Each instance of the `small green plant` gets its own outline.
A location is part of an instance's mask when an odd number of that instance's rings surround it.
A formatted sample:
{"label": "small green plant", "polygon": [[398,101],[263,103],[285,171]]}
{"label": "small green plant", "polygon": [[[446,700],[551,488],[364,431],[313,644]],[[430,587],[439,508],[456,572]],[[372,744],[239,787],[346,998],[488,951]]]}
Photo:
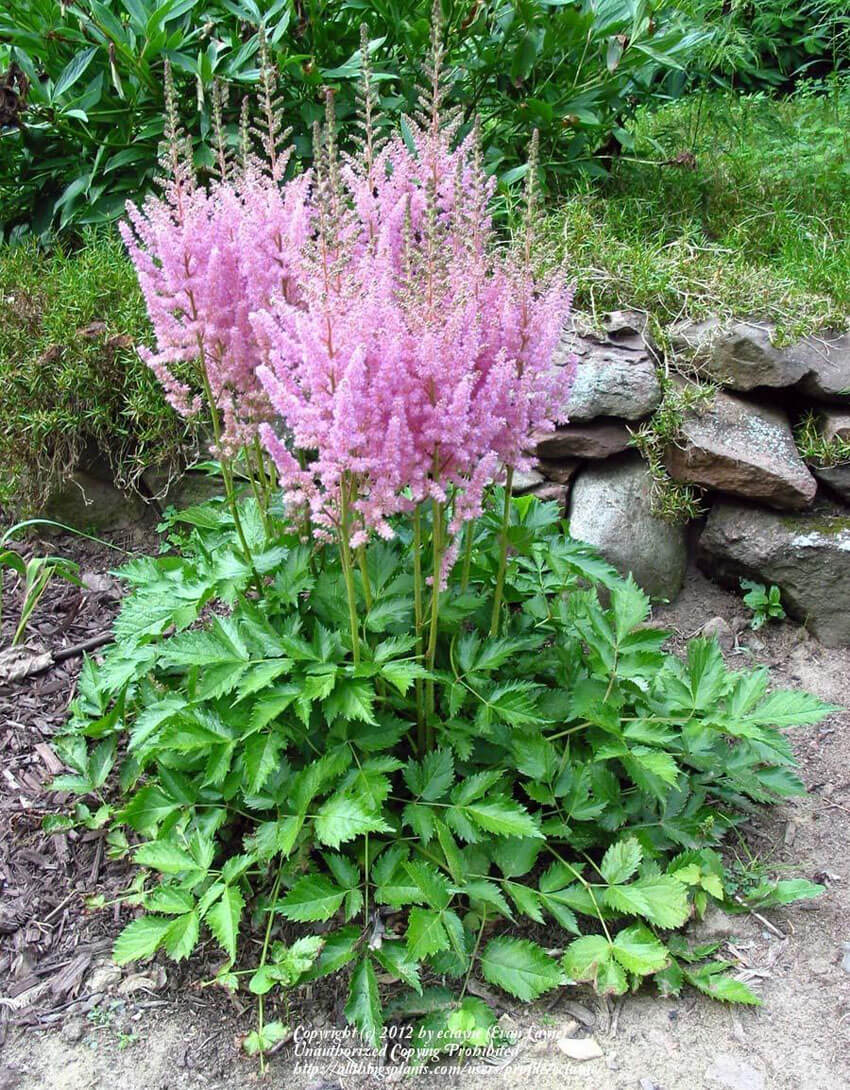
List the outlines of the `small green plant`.
{"label": "small green plant", "polygon": [[79,575],[79,564],[59,556],[35,556],[27,560],[17,551],[6,546],[9,541],[27,527],[30,523],[18,523],[7,528],[0,538],[0,621],[2,621],[4,600],[4,574],[7,570],[20,579],[23,591],[19,620],[11,641],[11,647],[18,645],[24,637],[27,626],[41,598],[54,578],[60,578],[82,587]]}
{"label": "small green plant", "polygon": [[716,387],[706,383],[688,382],[662,377],[663,396],[661,404],[651,418],[640,426],[633,434],[633,442],[646,462],[653,481],[651,499],[652,511],[655,516],[673,524],[686,523],[704,513],[699,490],[693,486],[673,480],[667,471],[665,458],[668,448],[680,440],[682,422],[686,413],[701,411],[710,406],[716,394]]}
{"label": "small green plant", "polygon": [[773,619],[780,620],[785,618],[786,614],[781,604],[781,592],[779,586],[771,585],[768,589],[764,584],[741,578],[740,583],[741,588],[747,592],[742,599],[752,612],[751,629],[757,630]]}
{"label": "small green plant", "polygon": [[839,436],[828,438],[824,435],[816,411],[806,413],[795,430],[795,440],[799,453],[805,462],[821,467],[830,467],[850,463],[850,440],[843,439]]}
{"label": "small green plant", "polygon": [[28,513],[42,505],[76,468],[98,463],[97,473],[107,468],[119,484],[132,489],[146,469],[182,467],[197,445],[195,427],[181,420],[167,404],[152,374],[139,358],[135,347],[150,337],[145,309],[132,269],[117,239],[103,233],[90,233],[76,250],[60,244],[46,252],[32,244],[0,249],[0,379],[0,462],[3,466],[0,503],[16,514]]}

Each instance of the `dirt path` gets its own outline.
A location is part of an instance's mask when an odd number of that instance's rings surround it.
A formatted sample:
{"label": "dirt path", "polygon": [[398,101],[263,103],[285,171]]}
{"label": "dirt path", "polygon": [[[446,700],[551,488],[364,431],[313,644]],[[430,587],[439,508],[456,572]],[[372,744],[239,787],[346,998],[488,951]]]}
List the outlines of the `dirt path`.
{"label": "dirt path", "polygon": [[[850,715],[841,712],[819,726],[792,732],[809,796],[758,817],[734,851],[774,873],[781,871],[823,882],[829,889],[821,899],[767,914],[767,923],[750,916],[707,921],[698,933],[721,937],[764,1002],[762,1009],[730,1008],[687,992],[678,1000],[660,999],[650,992],[615,1003],[597,1000],[585,990],[563,990],[532,1008],[516,1007],[505,997],[502,1018],[519,1043],[505,1066],[434,1073],[411,1081],[424,1090],[452,1087],[468,1090],[512,1088],[610,1090],[848,1090],[850,1080]],[[56,1019],[53,1030],[10,1028],[0,1063],[0,1090],[236,1090],[257,1085],[254,1062],[241,1058],[237,1039],[250,1028],[250,1010],[232,1007],[203,990],[181,988],[170,966],[168,983],[152,974],[109,978],[94,954],[83,991],[92,991],[92,970],[102,994],[85,1014]],[[850,708],[850,651],[825,650],[797,627],[785,623],[755,635],[744,629],[726,661],[743,667],[763,661],[773,669],[773,685],[804,687],[841,706]],[[291,1043],[273,1058],[268,1085],[295,1090],[364,1090],[393,1081],[389,1068],[384,1076],[347,1073],[344,1059],[319,1063],[317,1071],[302,1070]],[[740,601],[694,574],[678,603],[658,611],[656,618],[684,639],[715,615],[740,626],[746,616]],[[566,1058],[557,1042],[569,1036],[595,1036],[603,1056],[582,1063]],[[314,1009],[307,1005],[305,1023],[334,1028],[341,1012],[338,999],[317,996]]]}

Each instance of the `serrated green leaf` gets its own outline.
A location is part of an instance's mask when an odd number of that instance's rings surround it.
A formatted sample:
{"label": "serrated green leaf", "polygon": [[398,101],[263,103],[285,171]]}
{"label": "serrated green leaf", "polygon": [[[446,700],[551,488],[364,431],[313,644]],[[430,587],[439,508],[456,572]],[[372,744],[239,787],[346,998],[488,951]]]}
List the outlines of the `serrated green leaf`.
{"label": "serrated green leaf", "polygon": [[113,948],[113,958],[119,965],[151,956],[163,942],[174,921],[170,917],[143,916],[127,925],[117,938]]}
{"label": "serrated green leaf", "polygon": [[280,733],[273,729],[268,731],[264,730],[250,736],[245,743],[243,753],[247,791],[252,794],[258,794],[278,766],[280,752],[284,743],[284,738]]}
{"label": "serrated green leaf", "polygon": [[443,925],[441,912],[414,906],[409,912],[406,940],[408,950],[411,957],[416,963],[431,955],[449,948],[450,940]]}
{"label": "serrated green leaf", "polygon": [[383,1015],[375,972],[371,959],[367,956],[359,962],[352,975],[348,999],[345,1006],[345,1014],[348,1021],[357,1028],[365,1040],[375,1049],[379,1048],[383,1023]]}
{"label": "serrated green leaf", "polygon": [[587,935],[574,940],[567,949],[560,964],[568,978],[578,982],[595,980],[599,967],[609,961],[612,956],[611,944],[603,935]]}
{"label": "serrated green leaf", "polygon": [[600,868],[602,875],[607,882],[614,884],[625,882],[635,873],[643,857],[643,850],[635,837],[630,837],[612,844],[606,851],[601,862]]}
{"label": "serrated green leaf", "polygon": [[199,869],[196,862],[188,851],[171,841],[161,840],[147,843],[138,847],[134,854],[135,861],[139,864],[160,871],[161,873],[174,875],[189,871],[195,871]]}
{"label": "serrated green leaf", "polygon": [[740,1003],[750,1005],[761,1005],[762,1001],[747,985],[723,972],[716,970],[714,964],[697,970],[683,969],[684,979],[700,991],[714,999],[731,1003]]}
{"label": "serrated green leaf", "polygon": [[341,906],[347,891],[338,887],[326,875],[316,874],[304,876],[298,879],[279,904],[279,912],[288,919],[299,922],[325,921],[336,913]]}
{"label": "serrated green leaf", "polygon": [[663,944],[643,924],[636,924],[618,932],[613,941],[613,956],[628,971],[642,976],[658,972],[668,964],[669,954]]}
{"label": "serrated green leaf", "polygon": [[187,958],[192,952],[197,942],[199,934],[199,913],[194,910],[176,918],[164,936],[163,944],[168,956],[177,961]]}
{"label": "serrated green leaf", "polygon": [[475,825],[487,832],[503,836],[539,838],[543,836],[535,821],[525,808],[510,798],[497,796],[497,797],[469,803],[457,808]]}
{"label": "serrated green leaf", "polygon": [[236,958],[239,924],[244,904],[244,898],[239,888],[233,884],[224,888],[220,899],[207,912],[204,918],[213,935],[232,961]]}
{"label": "serrated green leaf", "polygon": [[403,772],[405,781],[413,794],[426,801],[436,801],[448,791],[454,779],[454,758],[450,749],[437,749],[428,753],[421,762],[409,761]]}
{"label": "serrated green leaf", "polygon": [[481,971],[486,980],[519,999],[529,1002],[562,983],[564,979],[558,964],[540,947],[531,941],[506,936],[491,939],[481,957]]}
{"label": "serrated green leaf", "polygon": [[319,809],[315,817],[314,828],[317,839],[322,843],[334,848],[367,832],[392,832],[391,828],[378,813],[374,812],[359,799],[341,795],[336,795],[327,800]]}
{"label": "serrated green leaf", "polygon": [[664,928],[678,928],[688,919],[690,912],[686,887],[670,875],[659,875],[640,878],[628,885],[611,885],[603,891],[604,902],[612,909],[629,914],[640,915],[656,926]]}
{"label": "serrated green leaf", "polygon": [[417,962],[411,956],[405,943],[398,941],[385,941],[373,950],[376,960],[392,975],[414,989],[417,993],[422,994],[422,989]]}

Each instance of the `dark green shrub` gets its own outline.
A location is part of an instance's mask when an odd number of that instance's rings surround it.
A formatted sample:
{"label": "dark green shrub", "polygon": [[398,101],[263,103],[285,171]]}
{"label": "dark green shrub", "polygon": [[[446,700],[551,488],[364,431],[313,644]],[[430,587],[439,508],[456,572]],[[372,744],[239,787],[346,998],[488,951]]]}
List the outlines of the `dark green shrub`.
{"label": "dark green shrub", "polygon": [[131,486],[146,466],[175,466],[192,441],[186,425],[165,402],[153,376],[137,356],[134,345],[149,334],[147,322],[135,275],[118,239],[90,234],[75,252],[59,246],[46,254],[33,244],[0,250],[0,458],[3,467],[0,502],[17,512],[35,507],[85,458],[100,455],[120,483]]}
{"label": "dark green shrub", "polygon": [[[257,80],[258,25],[262,23],[280,73],[284,119],[294,128],[298,153],[309,157],[309,129],[322,110],[322,87],[335,86],[340,119],[352,112],[359,65],[359,27],[363,18],[370,24],[383,108],[391,117],[412,106],[429,35],[429,0],[385,0],[372,4],[330,4],[309,0],[296,9],[285,0],[259,6],[252,0],[94,0],[88,5],[63,4],[56,0],[14,0],[7,14],[0,16],[0,70],[16,64],[21,73],[8,81],[21,102],[14,115],[1,120],[4,155],[0,157],[0,206],[5,229],[44,231],[48,226],[91,223],[116,217],[128,197],[136,197],[153,179],[162,127],[164,59],[171,60],[199,165],[211,164],[212,83],[215,78],[236,86],[224,118],[235,122],[240,88]],[[650,13],[643,0],[579,0],[575,2],[447,0],[443,3],[449,64],[457,68],[458,80],[453,97],[468,117],[481,114],[490,167],[507,181],[520,175],[531,128],[540,128],[543,163],[551,182],[582,169],[598,170],[628,137],[623,124],[637,104],[663,94],[657,74],[685,66],[709,35],[669,0]]]}

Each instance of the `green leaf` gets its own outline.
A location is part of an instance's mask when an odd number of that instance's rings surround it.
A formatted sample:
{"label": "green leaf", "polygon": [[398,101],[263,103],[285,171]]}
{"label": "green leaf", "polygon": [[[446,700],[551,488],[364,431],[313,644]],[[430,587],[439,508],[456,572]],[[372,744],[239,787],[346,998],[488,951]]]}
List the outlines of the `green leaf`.
{"label": "green leaf", "polygon": [[623,913],[643,916],[651,923],[657,926],[670,929],[679,927],[688,919],[690,912],[686,886],[671,876],[660,875],[640,878],[629,885],[612,885],[603,891],[604,902],[611,908]]}
{"label": "green leaf", "polygon": [[189,871],[198,871],[198,865],[189,852],[171,841],[160,840],[147,843],[137,848],[134,854],[135,861],[140,865],[147,866],[166,874],[178,874]]}
{"label": "green leaf", "polygon": [[176,918],[164,937],[163,944],[168,955],[178,962],[190,956],[197,942],[199,934],[199,913],[194,910]]}
{"label": "green leaf", "polygon": [[298,879],[279,904],[280,913],[288,919],[299,922],[325,921],[339,911],[347,891],[338,887],[326,875],[307,875]]}
{"label": "green leaf", "polygon": [[254,731],[261,730],[287,710],[290,706],[301,693],[301,688],[293,683],[276,687],[271,691],[260,698],[253,704],[248,722],[249,730]]}
{"label": "green leaf", "polygon": [[451,900],[451,888],[446,878],[434,867],[421,861],[412,861],[403,863],[404,870],[418,889],[422,899],[432,908],[441,911],[447,908]]}
{"label": "green leaf", "polygon": [[486,980],[519,999],[529,1002],[564,982],[563,974],[558,965],[541,947],[528,940],[503,936],[490,940],[481,957],[481,971]]}
{"label": "green leaf", "polygon": [[278,766],[280,752],[285,740],[281,734],[273,730],[268,732],[262,731],[249,737],[245,743],[243,758],[245,767],[247,791],[252,794],[258,794]]}
{"label": "green leaf", "polygon": [[727,963],[712,963],[697,970],[683,969],[684,976],[688,983],[710,997],[725,1002],[752,1005],[761,1005],[761,999],[751,991],[747,985],[722,972]]}
{"label": "green leaf", "polygon": [[613,884],[625,882],[635,873],[642,859],[643,853],[640,845],[636,838],[630,837],[610,846],[603,857],[600,868],[602,874],[606,881]]}
{"label": "green leaf", "polygon": [[220,900],[206,913],[205,920],[215,938],[233,962],[236,957],[239,923],[244,905],[244,898],[239,888],[233,884],[224,887]]}
{"label": "green leaf", "polygon": [[113,948],[113,958],[119,965],[151,956],[163,942],[173,923],[171,917],[143,916],[127,925],[117,938]]}
{"label": "green leaf", "polygon": [[523,806],[511,799],[501,796],[495,798],[469,803],[457,808],[476,825],[487,832],[505,836],[543,838],[535,821]]}
{"label": "green leaf", "polygon": [[406,695],[415,680],[428,677],[428,671],[419,663],[414,660],[398,660],[385,663],[381,668],[381,676],[391,683],[402,696]]}
{"label": "green leaf", "polygon": [[431,955],[450,947],[450,940],[443,925],[441,912],[417,907],[412,907],[409,914],[406,941],[409,954],[416,963]]}
{"label": "green leaf", "polygon": [[273,1046],[286,1039],[290,1031],[288,1026],[279,1021],[272,1021],[263,1026],[262,1032],[253,1031],[245,1037],[242,1046],[247,1055],[251,1056],[269,1051]]}
{"label": "green leaf", "polygon": [[613,941],[613,954],[617,961],[628,971],[642,976],[657,972],[665,968],[669,961],[669,954],[664,945],[643,924],[636,924],[617,933]]}
{"label": "green leaf", "polygon": [[301,980],[306,981],[314,980],[337,971],[353,959],[357,951],[358,944],[361,938],[361,927],[350,925],[324,935],[324,944],[317,959],[309,970],[304,973]]}
{"label": "green leaf", "polygon": [[611,943],[603,935],[587,935],[574,940],[567,949],[561,961],[561,965],[567,977],[575,982],[595,981],[599,967],[607,963],[612,955]]}
{"label": "green leaf", "polygon": [[392,832],[391,828],[378,813],[373,812],[360,799],[335,794],[318,809],[314,822],[315,835],[320,842],[335,848],[342,843],[353,839],[367,832]]}
{"label": "green leaf", "polygon": [[375,948],[373,952],[377,961],[392,975],[414,989],[417,993],[422,994],[422,989],[417,962],[410,955],[408,948],[403,942],[385,940],[380,946]]}
{"label": "green leaf", "polygon": [[367,1042],[377,1049],[380,1045],[381,1033],[383,1025],[383,1014],[374,967],[370,958],[366,956],[357,965],[352,975],[348,998],[344,1010],[347,1020],[356,1027]]}
{"label": "green leaf", "polygon": [[630,574],[627,579],[617,584],[611,591],[611,608],[614,618],[614,629],[618,642],[622,641],[624,637],[645,620],[649,614],[650,606],[650,599],[638,585]]}
{"label": "green leaf", "polygon": [[437,801],[450,789],[454,779],[454,758],[450,749],[437,749],[428,753],[421,762],[410,761],[403,771],[405,782],[413,794],[426,801]]}
{"label": "green leaf", "polygon": [[167,795],[154,784],[149,784],[135,794],[122,810],[118,812],[118,819],[131,826],[138,833],[147,833],[179,808],[179,803]]}
{"label": "green leaf", "polygon": [[51,96],[51,101],[55,102],[60,98],[76,84],[88,68],[91,62],[97,54],[98,50],[95,45],[79,52],[65,67],[56,81]]}

